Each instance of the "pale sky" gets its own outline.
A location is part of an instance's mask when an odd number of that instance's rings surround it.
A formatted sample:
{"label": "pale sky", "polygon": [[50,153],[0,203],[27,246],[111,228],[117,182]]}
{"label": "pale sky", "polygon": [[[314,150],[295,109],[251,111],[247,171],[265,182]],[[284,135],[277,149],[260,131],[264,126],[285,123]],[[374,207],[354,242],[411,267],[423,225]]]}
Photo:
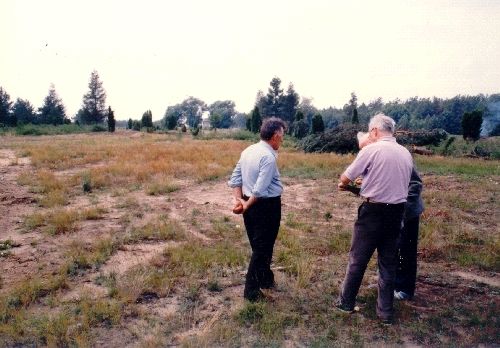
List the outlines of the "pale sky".
{"label": "pale sky", "polygon": [[99,0],[74,1],[64,0],[0,0],[0,84],[14,100],[18,97],[29,100],[35,107],[40,108],[52,82],[71,118],[81,106],[83,95],[87,92],[91,71],[97,70],[107,94],[107,104],[113,108],[117,119],[140,118],[147,109],[152,110],[154,121],[162,118],[168,106],[179,103],[189,96],[195,96],[209,104],[217,100],[234,100],[238,111],[249,112],[254,105],[256,93],[261,88],[265,93],[273,76],[281,78],[284,90],[291,81],[301,97],[312,98],[315,107],[342,106],[349,100],[352,90],[358,95],[358,101],[367,103],[380,96],[386,102],[399,98],[403,100],[413,96],[450,98],[456,95],[492,94],[500,92],[500,0],[377,0],[355,1],[319,0],[283,1],[263,0],[243,1],[235,0],[131,1]]}

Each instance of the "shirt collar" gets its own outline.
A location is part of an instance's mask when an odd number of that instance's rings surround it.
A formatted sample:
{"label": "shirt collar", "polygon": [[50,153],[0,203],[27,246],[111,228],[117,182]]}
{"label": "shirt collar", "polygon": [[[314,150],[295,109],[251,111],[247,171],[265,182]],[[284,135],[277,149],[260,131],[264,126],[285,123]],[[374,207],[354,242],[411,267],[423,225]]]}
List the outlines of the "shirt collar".
{"label": "shirt collar", "polygon": [[276,158],[278,157],[278,153],[272,148],[272,146],[265,141],[261,139],[259,143],[263,146],[270,150],[271,152],[275,157]]}
{"label": "shirt collar", "polygon": [[396,142],[396,138],[393,136],[384,136],[380,138],[379,137],[378,141],[385,141]]}

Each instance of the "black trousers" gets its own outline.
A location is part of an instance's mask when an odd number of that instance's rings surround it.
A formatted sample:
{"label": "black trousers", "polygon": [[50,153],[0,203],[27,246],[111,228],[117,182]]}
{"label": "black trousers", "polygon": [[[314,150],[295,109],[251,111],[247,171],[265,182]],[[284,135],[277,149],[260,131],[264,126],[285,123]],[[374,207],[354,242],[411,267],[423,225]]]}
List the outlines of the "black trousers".
{"label": "black trousers", "polygon": [[274,197],[272,198],[259,198],[243,215],[244,221],[249,241],[252,249],[252,253],[246,277],[246,281],[244,293],[244,297],[250,299],[254,297],[258,294],[260,288],[268,288],[274,286],[274,275],[270,268],[273,253],[273,249],[280,225],[281,213],[281,201],[280,197]]}
{"label": "black trousers", "polygon": [[417,250],[419,227],[419,216],[404,220],[404,225],[399,238],[398,245],[399,255],[398,260],[399,262],[396,274],[395,286],[395,290],[404,292],[413,297],[415,292],[415,288],[417,269]]}
{"label": "black trousers", "polygon": [[383,319],[390,319],[393,315],[393,300],[394,280],[396,275],[397,261],[397,241],[400,233],[405,204],[391,204],[369,203],[364,202],[358,209],[358,217],[355,223],[346,275],[342,287],[340,298],[343,303],[349,307],[354,308],[355,301],[368,263],[375,249],[377,250],[379,275],[378,282],[377,315]]}

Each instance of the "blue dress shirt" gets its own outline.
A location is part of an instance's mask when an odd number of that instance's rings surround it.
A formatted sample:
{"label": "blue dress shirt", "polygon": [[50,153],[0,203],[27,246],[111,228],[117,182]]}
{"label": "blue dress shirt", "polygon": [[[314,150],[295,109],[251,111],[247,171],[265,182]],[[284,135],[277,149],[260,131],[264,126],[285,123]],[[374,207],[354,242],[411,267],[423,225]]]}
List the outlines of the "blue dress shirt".
{"label": "blue dress shirt", "polygon": [[242,187],[242,191],[244,195],[249,197],[253,195],[258,198],[267,198],[280,196],[283,190],[277,165],[277,153],[266,141],[261,141],[248,147],[243,151],[239,160],[227,184],[231,187]]}

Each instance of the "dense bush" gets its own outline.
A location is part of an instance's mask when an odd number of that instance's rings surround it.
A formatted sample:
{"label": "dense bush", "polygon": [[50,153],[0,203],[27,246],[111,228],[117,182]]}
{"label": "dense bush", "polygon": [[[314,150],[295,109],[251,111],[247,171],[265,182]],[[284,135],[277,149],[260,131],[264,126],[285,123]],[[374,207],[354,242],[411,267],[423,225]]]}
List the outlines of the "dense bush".
{"label": "dense bush", "polygon": [[351,124],[343,124],[334,129],[323,132],[325,133],[312,134],[299,141],[298,146],[306,152],[334,152],[342,154],[356,152],[358,149],[358,145],[356,133],[361,130],[362,126]]}
{"label": "dense bush", "polygon": [[441,129],[435,129],[428,131],[424,130],[410,131],[397,131],[396,136],[397,142],[403,145],[411,145],[422,146],[431,145],[438,146],[442,141],[446,139],[448,135],[447,132]]}

